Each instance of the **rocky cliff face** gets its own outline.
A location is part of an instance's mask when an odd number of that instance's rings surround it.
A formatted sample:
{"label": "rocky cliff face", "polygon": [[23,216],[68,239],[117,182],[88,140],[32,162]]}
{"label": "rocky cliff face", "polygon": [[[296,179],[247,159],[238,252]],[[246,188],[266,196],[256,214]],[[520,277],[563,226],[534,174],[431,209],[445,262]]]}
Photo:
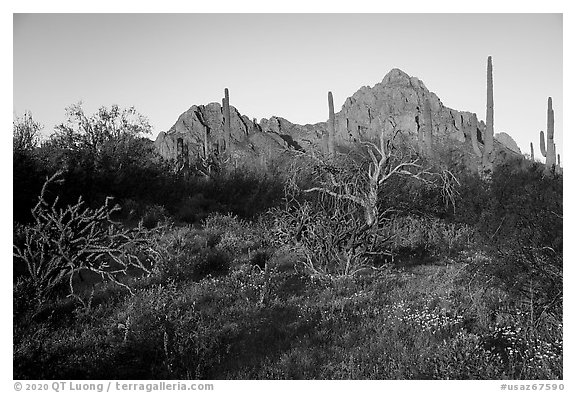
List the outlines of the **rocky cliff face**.
{"label": "rocky cliff face", "polygon": [[[455,110],[444,106],[438,97],[427,89],[423,82],[397,69],[392,69],[381,82],[372,87],[361,87],[353,96],[346,99],[340,111],[335,114],[335,146],[342,146],[362,140],[375,140],[383,131],[387,137],[395,134],[404,141],[416,145],[431,137],[431,150],[440,153],[448,149],[460,152],[462,161],[471,168],[478,168],[481,162],[481,155],[484,144],[482,136],[486,128],[484,122],[478,120],[476,114]],[[190,162],[205,154],[225,151],[235,160],[262,161],[294,149],[308,151],[326,149],[327,122],[310,125],[298,125],[280,117],[272,117],[258,122],[242,115],[231,104],[231,146],[225,146],[223,107],[218,102],[205,105],[193,106],[181,115],[169,131],[158,135],[155,145],[162,156],[168,159],[178,159],[178,139],[185,146]],[[520,153],[514,141],[506,133],[495,139],[495,161]]]}

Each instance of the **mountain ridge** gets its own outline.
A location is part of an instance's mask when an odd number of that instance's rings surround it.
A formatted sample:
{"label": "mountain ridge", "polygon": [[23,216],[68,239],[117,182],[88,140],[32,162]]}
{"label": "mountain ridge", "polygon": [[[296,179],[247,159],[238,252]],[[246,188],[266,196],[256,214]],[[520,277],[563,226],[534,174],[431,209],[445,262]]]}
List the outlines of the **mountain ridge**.
{"label": "mountain ridge", "polygon": [[[476,154],[472,139],[475,138],[478,146],[483,147],[486,125],[475,113],[456,110],[445,106],[437,95],[429,90],[423,81],[394,67],[374,87],[362,86],[351,96],[345,99],[340,111],[335,113],[335,144],[343,146],[363,140],[375,140],[383,131],[386,137],[399,130],[405,142],[416,143],[423,129],[431,130],[433,144],[437,150],[448,147],[458,150],[463,154],[461,158],[469,168],[478,168],[480,162]],[[266,161],[286,151],[295,150],[311,151],[326,150],[327,121],[311,124],[299,125],[277,115],[258,121],[240,113],[234,106],[230,105],[230,122],[231,146],[224,146],[225,126],[223,107],[220,103],[214,102],[204,105],[193,105],[179,117],[175,124],[166,132],[159,132],[154,145],[164,158],[177,160],[179,155],[184,154],[190,163],[206,154],[220,153],[226,149],[235,160]],[[501,142],[496,136],[494,161],[504,160],[511,155],[521,154],[512,138],[507,133]]]}

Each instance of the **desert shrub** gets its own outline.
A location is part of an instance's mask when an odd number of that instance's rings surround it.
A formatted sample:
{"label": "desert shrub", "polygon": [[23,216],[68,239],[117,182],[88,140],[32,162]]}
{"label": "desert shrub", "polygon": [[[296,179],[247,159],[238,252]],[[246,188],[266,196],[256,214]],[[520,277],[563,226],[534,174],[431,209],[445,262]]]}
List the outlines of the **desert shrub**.
{"label": "desert shrub", "polygon": [[93,365],[80,364],[79,367],[90,367],[90,373],[94,379],[102,378],[107,375],[112,378],[132,378],[169,377],[170,359],[166,357],[166,340],[171,331],[171,322],[181,303],[177,301],[179,295],[174,285],[155,284],[147,288],[135,291],[133,296],[127,297],[114,306],[109,307],[109,311],[97,321],[93,321],[87,328],[87,332],[96,330],[97,323],[105,326],[106,331],[106,339],[104,343],[95,342],[95,348],[87,353],[95,357],[99,346],[106,345],[105,357],[115,363],[115,367],[110,367],[106,361],[93,361]]}
{"label": "desert shrub", "polygon": [[520,302],[530,304],[537,317],[546,313],[552,313],[561,319],[563,293],[562,282],[563,260],[562,256],[563,244],[563,200],[561,175],[548,175],[543,165],[522,160],[512,160],[495,169],[490,186],[488,203],[477,226],[486,251],[493,261],[485,266],[475,266],[476,271],[481,271],[496,285],[503,288]]}
{"label": "desert shrub", "polygon": [[423,374],[428,376],[432,379],[498,379],[505,378],[505,367],[502,358],[498,355],[483,347],[482,339],[477,335],[463,331],[459,331],[456,335],[447,341],[446,345],[435,347],[436,351],[427,360],[424,367]]}
{"label": "desert shrub", "polygon": [[37,306],[37,291],[33,281],[30,277],[19,277],[13,287],[13,314],[15,322],[19,317]]}
{"label": "desert shrub", "polygon": [[[281,271],[270,264],[264,270],[245,264],[232,269],[225,275],[205,278],[197,282],[181,281],[150,285],[134,290],[134,294],[94,308],[93,312],[58,325],[44,324],[15,330],[15,375],[19,378],[53,378],[78,377],[130,379],[136,378],[253,379],[273,378],[344,379],[557,379],[562,377],[562,325],[552,318],[544,318],[536,325],[531,322],[529,308],[516,313],[519,304],[495,299],[507,296],[505,292],[490,293],[489,283],[482,277],[472,280],[464,264],[444,266],[419,266],[409,273],[390,270],[325,281],[291,271]],[[203,236],[202,230],[189,229],[180,234],[193,244],[196,236]],[[496,312],[496,318],[481,324],[479,313]],[[478,295],[489,310],[474,307],[471,298]],[[204,249],[201,244],[190,249]]]}
{"label": "desert shrub", "polygon": [[382,249],[382,245],[377,243],[378,238],[376,232],[363,229],[363,218],[359,217],[355,205],[346,202],[338,203],[334,206],[305,202],[294,206],[276,210],[272,213],[275,221],[272,230],[276,237],[277,245],[290,245],[290,251],[300,256],[301,263],[306,271],[315,276],[322,277],[330,277],[344,275],[353,275],[365,268],[372,260],[371,253],[376,251],[377,246]]}
{"label": "desert shrub", "polygon": [[547,315],[553,315],[561,322],[563,313],[563,275],[562,256],[549,249],[542,250],[527,248],[512,251],[506,250],[495,254],[490,264],[470,266],[473,270],[483,277],[491,281],[493,286],[503,289],[519,303],[530,307],[536,320]]}
{"label": "desert shrub", "polygon": [[174,217],[179,221],[192,224],[200,222],[206,219],[210,213],[222,210],[222,207],[214,200],[206,198],[203,193],[197,193],[184,199],[179,203]]}
{"label": "desert shrub", "polygon": [[38,163],[35,151],[15,151],[13,154],[13,176],[12,180],[13,188],[13,207],[14,221],[21,223],[27,223],[32,221],[31,210],[37,201],[37,196],[41,189],[46,176],[46,172]]}
{"label": "desert shrub", "polygon": [[204,250],[199,256],[196,263],[195,270],[196,279],[201,279],[208,276],[215,276],[224,274],[228,272],[230,266],[231,260],[230,254],[227,253],[221,250],[210,249],[208,250]]}
{"label": "desert shrub", "polygon": [[294,271],[299,263],[299,258],[298,254],[292,251],[291,247],[285,245],[278,247],[274,247],[267,262],[268,265],[273,267],[281,271]]}
{"label": "desert shrub", "polygon": [[261,269],[265,269],[267,263],[270,259],[273,253],[274,252],[269,249],[259,249],[250,255],[250,261],[249,261],[251,265],[257,266]]}
{"label": "desert shrub", "polygon": [[209,215],[205,220],[203,225],[206,230],[211,231],[218,233],[233,232],[238,232],[242,230],[243,225],[242,221],[238,219],[238,217],[230,213],[226,214],[215,213]]}
{"label": "desert shrub", "polygon": [[398,205],[390,202],[389,193],[397,182],[411,184],[415,182],[425,189],[434,189],[446,207],[453,206],[458,181],[450,171],[444,169],[434,172],[425,169],[419,157],[395,138],[403,139],[397,130],[388,140],[383,132],[377,142],[366,141],[361,144],[362,150],[354,149],[347,155],[337,155],[327,159],[303,155],[301,160],[295,163],[285,191],[285,207],[272,211],[275,218],[274,230],[280,243],[290,244],[302,254],[305,269],[317,276],[353,275],[377,264],[382,264],[391,253],[392,239],[395,235],[391,229],[391,220],[398,212]]}
{"label": "desert shrub", "polygon": [[207,245],[207,237],[199,235],[198,231],[188,227],[182,227],[178,228],[174,228],[164,234],[160,240],[160,244],[164,252],[164,256],[158,260],[154,268],[154,273],[163,279],[168,280],[175,280],[188,279],[193,275],[194,267],[194,257]]}
{"label": "desert shrub", "polygon": [[456,199],[456,209],[450,218],[454,222],[466,224],[472,227],[476,228],[486,207],[489,206],[489,196],[490,188],[488,182],[480,178],[478,174],[467,171],[463,171],[458,174],[460,185]]}
{"label": "desert shrub", "polygon": [[150,229],[157,227],[159,224],[166,223],[169,218],[167,211],[163,206],[157,205],[153,205],[151,206],[147,206],[142,217],[142,224],[145,228]]}
{"label": "desert shrub", "polygon": [[209,244],[210,238],[208,233],[188,227],[176,228],[164,235],[160,243],[161,247],[164,251],[164,256],[159,258],[154,270],[155,274],[165,281],[180,281],[193,280],[197,281],[211,275],[214,276],[224,274],[229,270],[231,259],[231,255],[220,249],[216,249]]}
{"label": "desert shrub", "polygon": [[43,126],[34,120],[30,112],[25,112],[22,117],[15,117],[13,124],[13,206],[14,220],[21,223],[28,222],[32,219],[30,212],[36,201],[38,194],[41,190],[45,175],[44,171],[38,164],[38,159],[36,154],[36,150],[40,137],[40,133]]}
{"label": "desert shrub", "polygon": [[45,183],[33,212],[34,223],[25,227],[25,241],[23,246],[14,245],[14,257],[24,263],[35,290],[37,304],[43,304],[53,293],[57,287],[67,282],[69,286],[69,294],[74,296],[73,278],[83,270],[95,272],[105,278],[124,286],[117,277],[131,269],[149,272],[145,263],[158,254],[153,247],[150,234],[141,227],[131,230],[122,229],[110,217],[119,207],[110,207],[108,198],[104,205],[97,209],[86,208],[81,198],[75,205],[64,208],[57,208],[58,198],[50,205],[46,199],[46,189],[57,178],[58,173]]}
{"label": "desert shrub", "polygon": [[140,219],[144,212],[144,207],[141,203],[136,200],[128,198],[120,202],[121,207],[121,211],[122,217],[129,220],[136,219]]}
{"label": "desert shrub", "polygon": [[204,228],[216,242],[215,247],[233,256],[238,256],[243,253],[258,249],[267,246],[268,237],[265,233],[267,232],[263,222],[251,222],[245,221],[230,213],[225,215],[218,213],[213,213],[208,216],[204,223]]}
{"label": "desert shrub", "polygon": [[[146,119],[132,108],[122,109],[116,106],[100,108],[94,115],[86,115],[80,104],[67,108],[67,121],[57,127],[55,131],[41,146],[36,148],[27,155],[31,160],[17,160],[15,155],[15,162],[28,166],[21,179],[18,174],[16,192],[20,195],[36,196],[46,175],[51,175],[57,171],[63,171],[64,182],[60,199],[63,204],[74,204],[81,195],[89,207],[99,207],[108,195],[123,201],[129,199],[136,201],[141,206],[160,204],[174,206],[197,185],[195,181],[188,181],[180,174],[172,172],[171,164],[159,156],[151,140],[144,136],[150,133],[150,127]],[[29,201],[24,205],[28,198],[18,198],[19,201],[15,208],[19,214],[26,214],[35,203]],[[27,190],[37,189],[33,194]]]}
{"label": "desert shrub", "polygon": [[[283,310],[266,309],[267,295],[276,290],[270,287],[270,275],[255,272],[249,269],[238,269],[225,276],[205,279],[194,285],[177,286],[173,284],[154,286],[138,292],[117,306],[111,324],[121,326],[117,336],[129,354],[135,368],[140,365],[146,370],[155,370],[150,376],[158,377],[164,375],[173,378],[214,378],[221,375],[227,368],[254,362],[280,345],[286,345],[287,340],[276,341],[284,332],[275,317],[282,316]],[[142,371],[133,369],[132,376]],[[277,305],[272,303],[272,309]]]}
{"label": "desert shrub", "polygon": [[474,235],[474,229],[464,224],[451,223],[437,218],[410,216],[398,216],[394,217],[386,228],[389,232],[391,237],[391,248],[393,252],[400,254],[420,251],[421,255],[427,254],[431,256],[448,256],[458,251],[465,249],[471,245]]}
{"label": "desert shrub", "polygon": [[563,209],[562,176],[558,175],[548,176],[543,165],[535,163],[528,165],[522,162],[510,161],[504,165],[497,167],[493,173],[490,187],[488,204],[484,210],[479,223],[479,230],[488,243],[498,248],[517,249],[525,246],[537,248],[550,247],[558,253],[562,252],[563,239],[562,235]]}
{"label": "desert shrub", "polygon": [[481,337],[480,344],[483,349],[489,351],[502,359],[506,373],[510,378],[527,379],[561,379],[562,372],[563,350],[562,323],[554,323],[543,328],[535,329],[535,325],[528,320],[530,314],[525,314],[518,309],[509,323],[492,326],[490,330]]}
{"label": "desert shrub", "polygon": [[236,168],[236,169],[224,171],[214,178],[205,188],[204,194],[208,198],[217,201],[222,207],[224,212],[230,212],[242,218],[254,218],[259,214],[280,203],[283,195],[283,189],[284,185],[281,176],[265,173],[254,169],[246,168]]}

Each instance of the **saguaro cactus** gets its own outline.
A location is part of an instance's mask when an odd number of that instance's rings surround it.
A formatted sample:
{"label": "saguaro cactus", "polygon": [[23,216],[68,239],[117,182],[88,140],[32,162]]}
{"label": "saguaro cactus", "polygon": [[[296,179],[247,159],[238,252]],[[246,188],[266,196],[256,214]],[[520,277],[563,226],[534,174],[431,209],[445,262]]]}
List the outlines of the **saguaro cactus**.
{"label": "saguaro cactus", "polygon": [[203,137],[204,141],[203,142],[204,158],[208,158],[208,157],[210,153],[209,142],[208,135],[209,131],[207,126],[204,126],[204,130]]}
{"label": "saguaro cactus", "polygon": [[533,161],[534,161],[534,151],[533,144],[531,141],[530,146],[530,160]]}
{"label": "saguaro cactus", "polygon": [[546,168],[551,171],[553,170],[553,167],[556,163],[556,156],[554,138],[554,111],[552,105],[552,98],[550,97],[548,98],[547,121],[547,134],[545,142],[544,132],[540,130],[540,149],[541,153],[546,160]]}
{"label": "saguaro cactus", "polygon": [[476,115],[471,116],[471,132],[470,130],[471,136],[470,134],[472,145],[474,152],[478,158],[482,158],[482,153],[478,145],[478,125]]}
{"label": "saguaro cactus", "polygon": [[183,138],[177,138],[177,145],[176,143],[177,149],[177,164],[178,170],[180,170],[188,166],[188,162],[189,158],[188,155],[189,153],[187,144],[185,144]]}
{"label": "saguaro cactus", "polygon": [[231,148],[231,119],[230,114],[229,97],[229,93],[228,88],[225,88],[225,96],[223,100],[224,127],[224,132],[225,150],[230,152]]}
{"label": "saguaro cactus", "polygon": [[329,117],[328,122],[328,154],[333,157],[335,153],[335,117],[334,110],[333,97],[332,92],[328,92]]}
{"label": "saguaro cactus", "polygon": [[183,168],[187,168],[189,165],[189,153],[188,144],[183,144],[182,155],[182,162]]}
{"label": "saguaro cactus", "polygon": [[260,131],[261,131],[261,128],[259,124],[258,123],[257,118],[253,118],[253,128],[255,132]]}
{"label": "saguaro cactus", "polygon": [[432,137],[433,123],[431,107],[429,98],[427,96],[424,101],[424,108],[423,108],[425,123],[425,127],[423,131],[423,139],[425,151],[426,155],[431,155],[432,151]]}
{"label": "saguaro cactus", "polygon": [[176,159],[178,168],[182,167],[183,163],[183,154],[184,150],[183,146],[184,146],[183,142],[183,138],[177,138],[176,145]]}
{"label": "saguaro cactus", "polygon": [[493,74],[492,57],[489,55],[487,63],[487,94],[486,117],[486,128],[484,136],[483,168],[490,169],[492,165],[491,160],[494,143],[493,141],[494,135],[494,111],[493,88],[493,79],[492,72]]}

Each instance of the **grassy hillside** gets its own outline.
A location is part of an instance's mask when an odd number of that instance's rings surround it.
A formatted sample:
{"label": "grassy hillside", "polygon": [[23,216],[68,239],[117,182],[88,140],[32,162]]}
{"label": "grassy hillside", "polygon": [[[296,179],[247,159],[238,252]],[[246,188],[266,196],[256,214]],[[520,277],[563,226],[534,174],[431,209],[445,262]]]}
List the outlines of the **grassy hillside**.
{"label": "grassy hillside", "polygon": [[489,176],[480,176],[448,162],[441,166],[382,147],[363,155],[353,151],[331,161],[297,154],[292,162],[260,168],[227,167],[224,163],[208,177],[174,170],[173,163],[160,161],[147,142],[134,135],[108,140],[99,147],[79,142],[81,133],[70,139],[55,138],[42,146],[16,150],[14,154],[14,379],[563,379],[562,175],[548,172],[541,164],[518,158],[495,168]]}

